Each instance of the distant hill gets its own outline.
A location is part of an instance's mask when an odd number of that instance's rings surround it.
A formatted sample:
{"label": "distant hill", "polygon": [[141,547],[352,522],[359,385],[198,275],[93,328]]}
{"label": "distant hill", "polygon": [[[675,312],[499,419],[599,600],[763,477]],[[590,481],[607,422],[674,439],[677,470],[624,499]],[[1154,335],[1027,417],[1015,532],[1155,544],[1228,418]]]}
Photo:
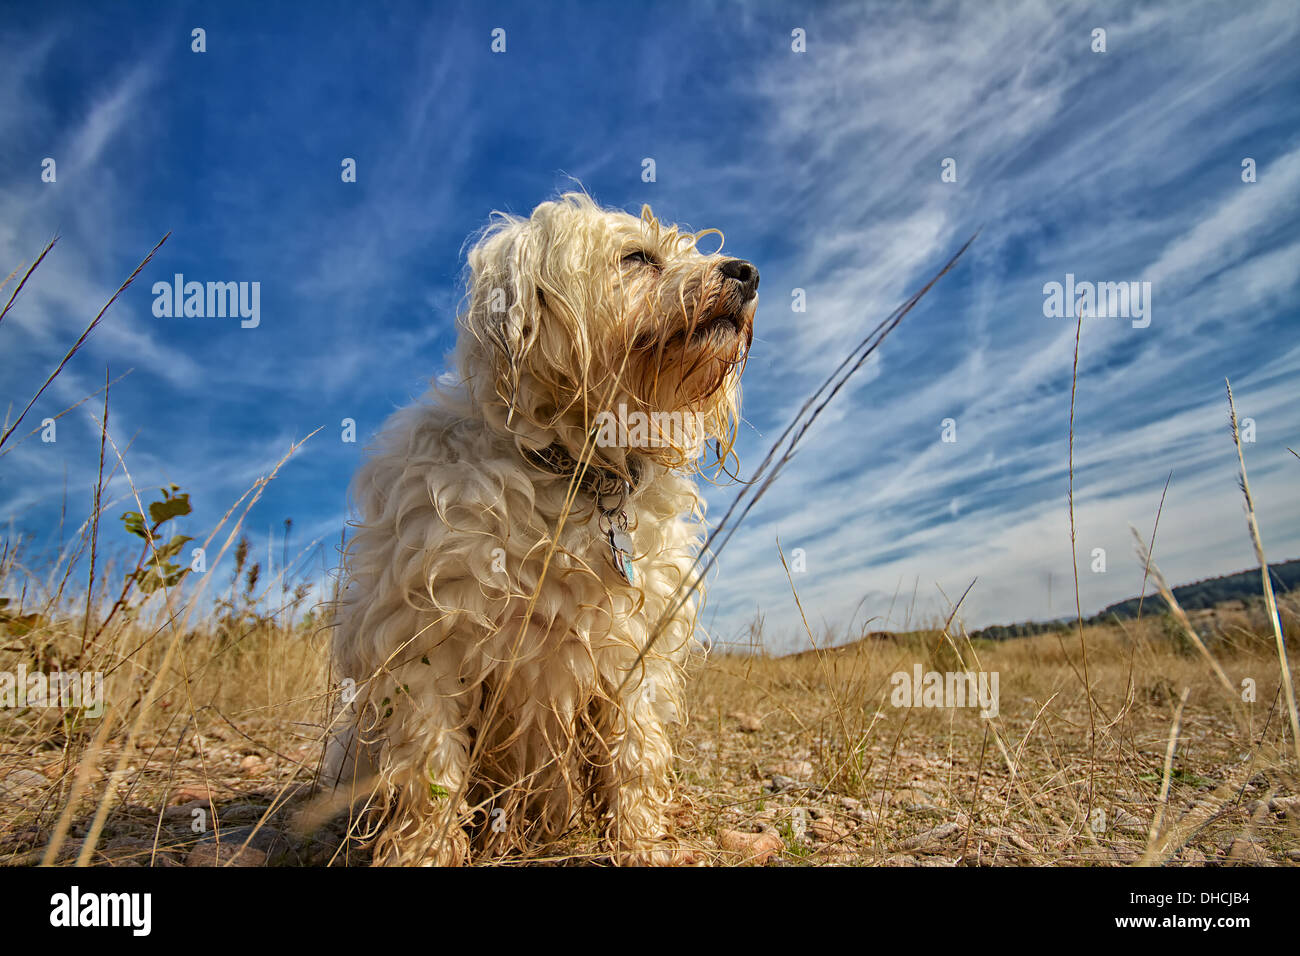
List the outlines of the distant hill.
{"label": "distant hill", "polygon": [[[1261,581],[1259,569],[1253,568],[1232,574],[1207,579],[1173,588],[1173,595],[1185,611],[1208,609],[1228,600],[1244,600],[1262,597]],[[1270,565],[1270,574],[1275,592],[1283,593],[1300,587],[1300,558],[1279,564]],[[1108,619],[1114,616],[1126,619],[1136,617],[1139,601],[1138,597],[1108,606],[1095,616],[1095,620]],[[1154,598],[1160,609],[1164,611],[1164,602],[1154,590],[1143,602],[1144,612]]]}
{"label": "distant hill", "polygon": [[[1262,599],[1261,582],[1258,567],[1222,576],[1205,579],[1173,588],[1174,597],[1188,613],[1212,608],[1230,601],[1248,602]],[[989,626],[969,633],[971,638],[998,641],[1053,632],[1068,632],[1076,627],[1076,618],[1066,617],[1057,620],[1035,621]],[[1300,589],[1300,558],[1270,566],[1270,574],[1275,592],[1279,595]],[[1111,605],[1083,621],[1085,625],[1103,624],[1117,619],[1131,619],[1137,616],[1139,599],[1135,597]],[[786,656],[790,657],[846,651],[863,641],[882,640],[929,632],[909,632],[905,634],[875,630],[848,644],[795,652]],[[1153,617],[1169,612],[1158,592],[1154,590],[1141,601],[1143,617]]]}
{"label": "distant hill", "polygon": [[[1185,611],[1208,609],[1227,601],[1256,599],[1262,596],[1260,575],[1258,567],[1230,574],[1206,579],[1173,588],[1173,595]],[[997,640],[1069,629],[1074,623],[1073,617],[1050,621],[1034,621],[1017,624],[990,626],[972,633],[970,637]],[[1270,574],[1275,592],[1283,593],[1300,588],[1300,558],[1270,566]],[[1084,624],[1098,624],[1117,619],[1131,619],[1137,617],[1139,598],[1135,597],[1111,605],[1086,620]],[[1157,591],[1153,591],[1141,600],[1144,615],[1165,613],[1167,607]]]}

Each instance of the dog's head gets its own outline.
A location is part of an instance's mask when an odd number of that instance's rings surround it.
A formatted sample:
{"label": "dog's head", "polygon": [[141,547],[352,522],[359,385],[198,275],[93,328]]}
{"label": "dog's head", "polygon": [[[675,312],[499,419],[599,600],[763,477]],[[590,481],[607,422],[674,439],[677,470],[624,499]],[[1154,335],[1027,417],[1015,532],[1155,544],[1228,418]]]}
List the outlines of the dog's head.
{"label": "dog's head", "polygon": [[536,449],[559,440],[575,457],[589,441],[596,443],[596,462],[627,472],[629,455],[643,455],[675,468],[696,464],[707,444],[724,460],[734,443],[739,415],[739,375],[752,341],[759,271],[745,260],[699,252],[695,243],[707,233],[684,233],[657,220],[646,206],[639,217],[599,207],[585,194],[571,193],[538,207],[527,220],[498,214],[469,252],[468,303],[461,317],[460,364],[473,399],[486,410],[489,421]]}

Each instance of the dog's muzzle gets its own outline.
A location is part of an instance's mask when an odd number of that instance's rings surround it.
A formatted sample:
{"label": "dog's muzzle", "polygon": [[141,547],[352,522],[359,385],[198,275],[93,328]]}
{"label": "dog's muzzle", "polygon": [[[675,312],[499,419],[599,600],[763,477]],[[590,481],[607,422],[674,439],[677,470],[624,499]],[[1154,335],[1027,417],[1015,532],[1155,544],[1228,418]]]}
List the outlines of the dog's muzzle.
{"label": "dog's muzzle", "polygon": [[716,331],[728,331],[744,338],[747,344],[752,338],[755,301],[760,277],[758,269],[750,262],[740,259],[728,259],[722,261],[717,268],[722,277],[721,288],[716,304],[707,319],[696,328],[697,337],[705,337]]}
{"label": "dog's muzzle", "polygon": [[722,262],[719,266],[719,271],[729,280],[737,284],[739,296],[743,305],[749,302],[756,294],[760,279],[759,271],[752,263],[741,259],[729,259]]}

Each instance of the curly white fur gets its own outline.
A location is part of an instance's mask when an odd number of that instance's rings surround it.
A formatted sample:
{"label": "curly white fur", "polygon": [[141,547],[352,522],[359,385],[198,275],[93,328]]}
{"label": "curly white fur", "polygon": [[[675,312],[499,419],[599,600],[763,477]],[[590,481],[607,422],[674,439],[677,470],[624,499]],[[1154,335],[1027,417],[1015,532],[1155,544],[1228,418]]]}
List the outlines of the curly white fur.
{"label": "curly white fur", "polygon": [[[676,858],[667,817],[674,790],[672,729],[683,720],[682,671],[693,640],[698,600],[680,600],[693,581],[705,514],[692,477],[705,463],[691,456],[705,438],[723,466],[730,456],[739,412],[738,377],[751,339],[757,274],[746,262],[698,252],[694,235],[663,225],[645,208],[640,218],[599,208],[584,194],[567,194],[523,219],[498,214],[469,252],[467,305],[458,320],[458,385],[440,387],[387,422],[353,485],[360,516],[350,543],[333,647],[335,677],[356,695],[338,718],[325,765],[328,782],[369,798],[375,862],[460,864],[477,854],[533,853],[557,839],[590,808],[620,862],[669,862]],[[599,502],[574,475],[541,468],[529,456],[554,448],[582,474],[621,477],[632,484],[625,503],[636,571],[631,585],[613,568]],[[689,434],[645,448],[595,447],[596,415],[621,406],[630,411],[678,413]]]}

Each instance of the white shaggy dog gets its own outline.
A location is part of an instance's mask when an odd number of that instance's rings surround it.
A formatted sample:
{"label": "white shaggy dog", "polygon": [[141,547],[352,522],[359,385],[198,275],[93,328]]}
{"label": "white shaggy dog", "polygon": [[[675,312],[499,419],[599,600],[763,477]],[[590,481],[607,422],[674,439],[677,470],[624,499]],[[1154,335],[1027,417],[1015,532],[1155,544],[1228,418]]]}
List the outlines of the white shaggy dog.
{"label": "white shaggy dog", "polygon": [[703,506],[691,476],[705,466],[727,468],[739,418],[739,374],[752,339],[758,270],[745,261],[697,251],[699,237],[659,223],[646,207],[640,218],[599,207],[577,192],[540,205],[527,220],[498,214],[470,250],[467,304],[458,321],[458,384],[436,385],[424,401],[391,417],[354,482],[360,518],[347,551],[347,578],[333,643],[334,677],[346,690],[325,766],[329,784],[368,800],[375,863],[460,865],[475,855],[536,854],[591,811],[618,862],[663,864],[684,858],[668,831],[674,779],[672,728],[683,720],[682,669],[693,641],[697,604],[695,560],[703,537]]}

